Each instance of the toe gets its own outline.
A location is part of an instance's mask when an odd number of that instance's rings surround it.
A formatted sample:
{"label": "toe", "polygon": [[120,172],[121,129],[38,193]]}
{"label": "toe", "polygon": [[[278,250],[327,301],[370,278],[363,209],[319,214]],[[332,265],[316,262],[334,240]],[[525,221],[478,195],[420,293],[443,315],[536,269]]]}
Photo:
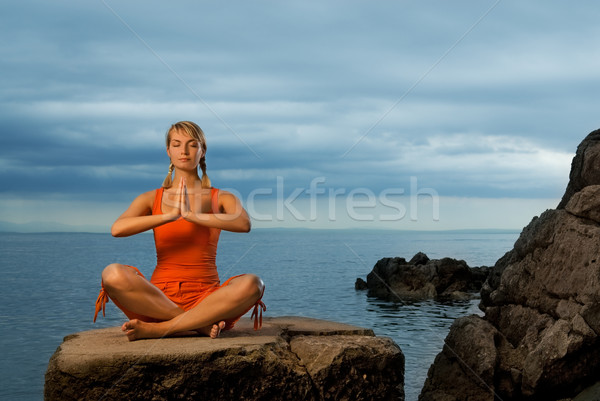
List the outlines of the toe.
{"label": "toe", "polygon": [[217,338],[220,334],[221,330],[225,327],[225,323],[226,322],[222,321],[217,324],[213,325],[210,335],[211,338]]}

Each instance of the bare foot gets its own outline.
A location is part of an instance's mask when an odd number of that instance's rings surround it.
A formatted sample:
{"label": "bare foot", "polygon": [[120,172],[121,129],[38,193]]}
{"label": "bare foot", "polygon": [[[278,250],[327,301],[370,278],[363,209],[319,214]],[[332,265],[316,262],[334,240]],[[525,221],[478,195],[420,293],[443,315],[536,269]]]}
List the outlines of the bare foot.
{"label": "bare foot", "polygon": [[221,321],[217,324],[214,324],[201,329],[198,329],[197,332],[201,334],[201,335],[208,336],[213,339],[218,337],[225,326],[227,324],[223,321]]}
{"label": "bare foot", "polygon": [[213,338],[213,339],[218,337],[223,329],[225,328],[226,324],[224,321],[221,321],[217,324],[213,325],[213,326],[211,330],[210,337]]}
{"label": "bare foot", "polygon": [[162,327],[161,323],[152,323],[144,322],[140,320],[136,319],[132,319],[122,325],[122,331],[124,331],[130,341],[133,341],[146,338],[159,338],[163,337],[167,334],[167,330]]}
{"label": "bare foot", "polygon": [[[169,327],[166,327],[167,322],[152,323],[144,322],[137,319],[133,319],[122,324],[122,331],[124,331],[130,341],[133,341],[141,339],[158,338],[165,337],[169,335],[173,335],[175,333],[169,333]],[[201,334],[213,338],[217,338],[226,324],[223,320],[217,324],[200,329],[196,331]]]}

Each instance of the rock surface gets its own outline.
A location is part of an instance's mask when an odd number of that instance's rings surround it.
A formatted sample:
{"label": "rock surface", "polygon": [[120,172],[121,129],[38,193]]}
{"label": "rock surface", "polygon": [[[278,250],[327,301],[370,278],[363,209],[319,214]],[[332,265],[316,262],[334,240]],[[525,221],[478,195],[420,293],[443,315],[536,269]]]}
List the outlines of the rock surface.
{"label": "rock surface", "polygon": [[587,186],[600,184],[600,147],[597,146],[600,141],[600,129],[589,134],[580,144],[577,149],[576,154],[572,162],[568,185],[564,195],[558,206],[559,209],[564,208],[573,195]]}
{"label": "rock surface", "polygon": [[372,271],[368,274],[366,282],[358,277],[355,286],[357,290],[368,290],[368,295],[391,301],[406,300],[414,300],[434,298],[464,299],[478,292],[489,273],[489,267],[476,267],[470,268],[465,261],[450,258],[436,259],[431,260],[426,254],[419,252],[408,262],[403,258],[397,257],[380,259],[375,265]]}
{"label": "rock surface", "polygon": [[372,330],[323,320],[294,317],[266,318],[261,331],[254,331],[247,320],[240,321],[234,330],[225,332],[217,339],[202,337],[183,337],[129,342],[118,327],[88,331],[67,336],[50,360],[45,381],[45,400],[111,400],[116,399],[139,400],[194,400],[198,399],[237,400],[403,400],[404,357],[399,347],[389,338],[374,336]]}
{"label": "rock surface", "polygon": [[[513,249],[497,261],[482,289],[480,307],[485,313],[484,317],[472,316],[457,319],[452,326],[442,351],[436,358],[430,369],[419,400],[548,400],[570,399],[597,380],[600,369],[600,130],[590,134],[577,149],[566,193],[557,209],[548,210],[534,219],[523,230]],[[575,399],[586,399],[592,390],[588,390]]]}

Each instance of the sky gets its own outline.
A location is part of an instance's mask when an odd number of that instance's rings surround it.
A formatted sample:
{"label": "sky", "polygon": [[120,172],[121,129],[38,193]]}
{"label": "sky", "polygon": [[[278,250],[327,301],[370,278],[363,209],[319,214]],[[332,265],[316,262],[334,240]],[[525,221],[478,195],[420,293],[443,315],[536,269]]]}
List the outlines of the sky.
{"label": "sky", "polygon": [[557,205],[567,185],[571,161],[578,145],[588,133],[600,127],[600,51],[600,6],[597,2],[531,1],[304,1],[286,2],[126,1],[45,1],[19,0],[0,3],[0,128],[0,221],[12,223],[57,223],[75,225],[77,229],[106,231],[137,195],[160,186],[169,166],[164,143],[165,132],[175,121],[192,120],[206,132],[208,174],[215,186],[237,194],[253,219],[253,227],[352,228],[378,228],[428,230],[471,229],[521,229],[535,216]]}

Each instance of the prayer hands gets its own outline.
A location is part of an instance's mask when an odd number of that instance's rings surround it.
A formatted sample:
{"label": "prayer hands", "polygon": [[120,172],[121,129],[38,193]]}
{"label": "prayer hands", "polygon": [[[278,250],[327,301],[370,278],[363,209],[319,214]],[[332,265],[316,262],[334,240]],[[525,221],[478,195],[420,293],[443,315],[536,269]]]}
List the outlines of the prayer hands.
{"label": "prayer hands", "polygon": [[184,177],[181,177],[178,193],[179,201],[179,210],[180,216],[184,219],[188,219],[192,212],[190,205],[189,196],[187,190],[187,185],[186,181]]}
{"label": "prayer hands", "polygon": [[167,219],[171,221],[175,221],[181,218],[188,220],[192,213],[193,213],[191,209],[186,180],[182,177],[180,181],[177,189],[174,195],[174,200],[172,194],[165,199],[165,205],[171,206],[168,212],[164,214]]}

